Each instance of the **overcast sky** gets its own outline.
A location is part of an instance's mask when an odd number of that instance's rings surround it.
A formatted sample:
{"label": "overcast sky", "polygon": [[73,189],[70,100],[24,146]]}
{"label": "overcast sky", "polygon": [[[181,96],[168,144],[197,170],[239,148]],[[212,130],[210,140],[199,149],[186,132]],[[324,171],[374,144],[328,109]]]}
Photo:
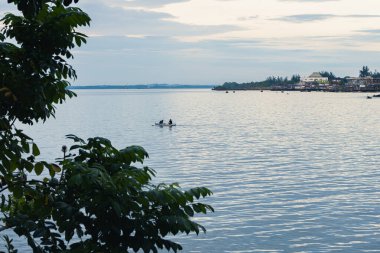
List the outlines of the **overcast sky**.
{"label": "overcast sky", "polygon": [[[312,72],[325,70],[331,71],[340,76],[357,76],[361,66],[368,65],[371,70],[380,69],[380,0],[181,0],[80,0],[78,5],[92,17],[92,26],[84,31],[89,37],[87,45],[74,50],[75,59],[71,62],[77,70],[79,78],[74,85],[121,84],[169,83],[196,84],[220,84],[227,81],[247,82],[261,80],[271,75],[289,76],[293,74],[308,75]],[[8,11],[9,7],[5,0],[0,2],[0,12]]]}

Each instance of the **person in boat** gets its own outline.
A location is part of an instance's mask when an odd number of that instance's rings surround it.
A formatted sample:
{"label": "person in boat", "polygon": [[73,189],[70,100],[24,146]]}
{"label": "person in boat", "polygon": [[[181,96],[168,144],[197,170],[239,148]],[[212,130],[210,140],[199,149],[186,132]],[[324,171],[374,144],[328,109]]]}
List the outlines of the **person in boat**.
{"label": "person in boat", "polygon": [[164,120],[160,120],[159,123],[160,125],[164,124]]}
{"label": "person in boat", "polygon": [[171,118],[168,123],[170,125],[174,124],[173,123]]}

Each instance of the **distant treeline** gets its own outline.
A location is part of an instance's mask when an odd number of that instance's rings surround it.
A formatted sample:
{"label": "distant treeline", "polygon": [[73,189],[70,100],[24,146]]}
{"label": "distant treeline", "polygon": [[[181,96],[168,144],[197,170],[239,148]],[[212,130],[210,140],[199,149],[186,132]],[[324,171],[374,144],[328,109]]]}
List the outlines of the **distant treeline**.
{"label": "distant treeline", "polygon": [[256,89],[268,89],[273,87],[274,86],[282,86],[284,85],[298,83],[300,80],[300,75],[293,75],[289,80],[288,77],[278,77],[272,76],[267,78],[266,80],[258,82],[241,83],[233,82],[227,82],[225,83],[221,86],[214,87],[215,90],[231,90],[235,89],[235,90]]}
{"label": "distant treeline", "polygon": [[[300,74],[295,74],[289,79],[286,77],[279,77],[272,76],[265,79],[267,80],[256,82],[239,83],[235,82],[225,82],[223,85],[214,87],[214,90],[253,90],[268,89],[272,89],[276,87],[281,87],[286,88],[286,87],[300,82]],[[344,77],[337,77],[334,73],[327,71],[320,71],[321,77],[327,77],[330,82],[338,83],[342,85],[346,84],[348,76]],[[371,72],[368,66],[363,66],[359,73],[359,77],[367,77],[380,78],[380,72],[375,71]]]}
{"label": "distant treeline", "polygon": [[[370,70],[368,66],[363,66],[361,70],[359,72],[359,77],[365,77],[380,78],[380,71],[379,73],[376,69],[374,72],[370,71]],[[328,77],[329,81],[337,80],[341,80],[346,81],[346,80],[348,77],[349,76],[343,77],[339,77],[334,74],[334,73],[326,71],[322,71],[318,73],[320,73],[322,77]]]}

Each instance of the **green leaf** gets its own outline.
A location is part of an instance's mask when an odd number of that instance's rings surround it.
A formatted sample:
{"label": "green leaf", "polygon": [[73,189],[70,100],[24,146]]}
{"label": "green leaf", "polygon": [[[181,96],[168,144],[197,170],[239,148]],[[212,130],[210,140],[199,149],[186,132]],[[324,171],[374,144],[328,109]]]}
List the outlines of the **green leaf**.
{"label": "green leaf", "polygon": [[18,166],[17,160],[11,160],[10,164],[10,168],[13,173],[17,168]]}
{"label": "green leaf", "polygon": [[32,172],[34,167],[33,165],[34,164],[28,161],[25,161],[24,164],[25,169],[29,172]]}
{"label": "green leaf", "polygon": [[81,45],[81,38],[78,36],[73,37],[75,38],[75,43],[78,44],[76,45],[80,47]]}
{"label": "green leaf", "polygon": [[81,184],[82,182],[82,178],[80,174],[77,174],[69,178],[69,182],[68,180],[69,185],[75,185],[77,186]]}
{"label": "green leaf", "polygon": [[185,205],[184,210],[188,216],[189,215],[191,217],[192,217],[194,216],[194,212],[192,208],[190,206],[186,206]]}
{"label": "green leaf", "polygon": [[121,208],[119,204],[120,203],[118,203],[115,201],[111,201],[111,206],[112,204],[113,209],[118,217],[120,218],[121,216]]}
{"label": "green leaf", "polygon": [[16,187],[12,189],[13,195],[16,199],[18,199],[22,197],[23,196],[23,192],[22,187]]}
{"label": "green leaf", "polygon": [[75,135],[71,134],[68,135],[66,135],[66,138],[71,139],[75,142],[79,142],[83,144],[86,142],[84,140],[80,138]]}
{"label": "green leaf", "polygon": [[56,164],[52,163],[51,165],[51,169],[55,172],[57,173],[61,172],[61,168]]}
{"label": "green leaf", "polygon": [[10,160],[8,160],[8,159],[4,157],[2,160],[3,166],[4,166],[6,170],[10,170],[11,164],[10,165]]}
{"label": "green leaf", "polygon": [[201,192],[200,194],[200,189],[198,188],[192,188],[194,189],[190,189],[190,191],[193,195],[194,196],[198,199],[200,198]]}
{"label": "green leaf", "polygon": [[38,147],[35,143],[33,143],[32,148],[32,153],[35,157],[36,156],[40,155],[40,151]]}
{"label": "green leaf", "polygon": [[76,149],[80,148],[83,146],[81,145],[74,145],[70,147],[70,151]]}
{"label": "green leaf", "polygon": [[25,153],[29,153],[30,152],[30,148],[29,143],[26,142],[26,141],[22,141],[24,142],[21,142],[23,149]]}
{"label": "green leaf", "polygon": [[33,234],[33,238],[34,237],[36,238],[41,237],[45,234],[45,230],[41,228],[38,228],[38,230],[37,228]]}
{"label": "green leaf", "polygon": [[35,171],[36,175],[39,175],[37,176],[41,175],[42,172],[44,167],[43,163],[39,162],[35,164]]}

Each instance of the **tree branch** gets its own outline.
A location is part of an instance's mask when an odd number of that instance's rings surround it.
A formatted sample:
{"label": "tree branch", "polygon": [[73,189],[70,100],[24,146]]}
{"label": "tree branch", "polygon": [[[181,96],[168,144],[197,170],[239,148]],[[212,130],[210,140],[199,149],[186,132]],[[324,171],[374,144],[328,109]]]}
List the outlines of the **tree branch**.
{"label": "tree branch", "polygon": [[8,186],[7,186],[3,188],[1,188],[0,193],[8,189]]}
{"label": "tree branch", "polygon": [[[49,183],[43,181],[32,179],[32,180],[20,182],[16,182],[12,185],[18,185],[20,184],[25,186],[25,185],[29,183],[31,185],[39,183],[45,185],[45,186],[49,186]],[[9,187],[10,186],[5,186],[7,187],[4,187],[0,189],[0,193],[8,189]]]}

